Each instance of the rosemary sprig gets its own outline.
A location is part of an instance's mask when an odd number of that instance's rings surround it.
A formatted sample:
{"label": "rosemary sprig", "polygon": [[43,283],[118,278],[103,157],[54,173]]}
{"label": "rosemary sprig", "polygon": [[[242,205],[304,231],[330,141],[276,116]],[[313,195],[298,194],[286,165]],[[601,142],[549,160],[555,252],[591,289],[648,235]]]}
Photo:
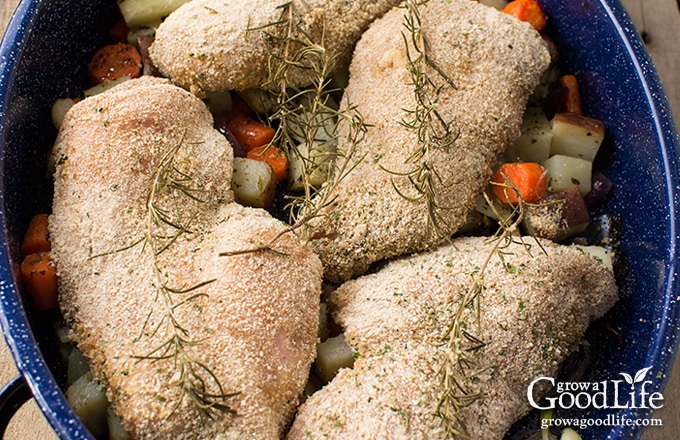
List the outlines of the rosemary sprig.
{"label": "rosemary sprig", "polygon": [[[414,92],[415,106],[411,109],[404,109],[408,114],[401,122],[402,126],[415,133],[417,141],[417,149],[403,162],[411,167],[407,172],[398,172],[381,167],[385,171],[393,175],[391,179],[392,186],[399,195],[407,200],[424,202],[427,208],[428,218],[428,229],[438,237],[444,237],[449,229],[443,211],[451,208],[441,203],[437,188],[441,183],[441,178],[432,155],[437,150],[448,152],[458,138],[459,132],[453,121],[447,120],[438,109],[438,104],[441,93],[448,88],[456,90],[455,83],[430,56],[429,44],[424,32],[419,8],[429,0],[407,0],[402,7],[406,10],[402,35],[406,52],[407,66]],[[400,188],[394,177],[405,177],[408,181],[408,189]],[[436,74],[433,78],[432,72]]]}
{"label": "rosemary sprig", "polygon": [[[270,55],[268,78],[261,88],[270,94],[271,101],[276,103],[276,111],[268,117],[270,124],[277,127],[275,136],[270,144],[279,146],[291,157],[297,158],[303,166],[302,190],[300,195],[287,195],[289,202],[285,209],[289,212],[289,225],[268,241],[252,248],[223,252],[221,257],[269,250],[283,236],[307,226],[310,221],[322,215],[323,210],[334,203],[333,192],[340,183],[364,157],[357,158],[357,148],[364,138],[367,128],[362,115],[354,105],[344,100],[342,108],[334,104],[333,95],[341,91],[331,86],[331,76],[336,67],[335,56],[325,49],[322,32],[321,41],[316,41],[306,29],[300,14],[291,1],[279,6],[280,14],[275,21],[257,29],[266,33],[278,49]],[[290,77],[294,69],[303,69],[308,75],[311,82],[310,86],[303,88],[291,85]],[[309,150],[316,142],[326,145],[321,160],[304,155],[297,145],[306,144]],[[321,169],[327,175],[326,182],[319,187],[310,181],[310,177]],[[341,148],[337,148],[340,140],[335,128],[341,124],[347,127]]]}
{"label": "rosemary sprig", "polygon": [[159,256],[183,235],[191,231],[189,226],[195,218],[195,214],[183,214],[179,206],[185,206],[188,201],[202,203],[201,195],[203,190],[192,185],[192,176],[180,169],[175,162],[177,154],[184,143],[184,134],[181,140],[162,157],[152,177],[146,201],[147,218],[145,237],[137,242],[149,247],[153,257],[154,277],[152,284],[155,291],[154,304],[161,304],[161,314],[155,326],[150,331],[146,329],[156,311],[152,308],[148,313],[141,329],[140,337],[165,337],[160,345],[143,355],[133,355],[139,361],[157,362],[163,360],[172,359],[175,373],[171,386],[177,386],[180,390],[179,396],[167,417],[171,417],[185,399],[189,399],[201,416],[211,420],[219,413],[235,413],[224,401],[239,393],[229,393],[225,392],[219,379],[213,372],[211,368],[192,355],[189,349],[201,345],[206,339],[193,339],[188,329],[181,324],[176,315],[177,310],[209,296],[199,290],[216,280],[207,280],[188,287],[171,287],[167,274],[161,267]]}
{"label": "rosemary sprig", "polygon": [[[440,339],[446,354],[439,372],[441,388],[441,393],[434,414],[440,418],[448,437],[462,436],[467,437],[467,430],[462,417],[462,411],[483,396],[482,392],[472,390],[468,384],[490,368],[479,367],[471,354],[488,344],[481,337],[481,298],[484,288],[484,273],[492,257],[497,254],[502,257],[502,249],[507,248],[516,239],[516,231],[524,216],[524,204],[521,200],[507,217],[499,217],[499,231],[493,239],[493,244],[482,265],[471,274],[470,282],[462,299],[456,306],[454,314],[448,327]],[[468,327],[474,327],[466,318],[469,312],[476,318],[476,330]]]}
{"label": "rosemary sprig", "polygon": [[[448,437],[467,437],[468,433],[462,417],[462,411],[482,397],[483,393],[472,389],[469,384],[476,378],[490,370],[490,367],[480,366],[471,354],[487,345],[488,341],[482,340],[481,315],[481,299],[484,289],[484,274],[489,263],[494,255],[498,256],[504,268],[511,269],[504,261],[505,250],[514,243],[519,244],[531,255],[531,244],[524,241],[518,230],[529,204],[519,197],[519,201],[505,216],[495,208],[488,195],[484,192],[484,197],[498,219],[498,228],[491,241],[492,246],[481,265],[470,274],[470,282],[462,299],[456,306],[454,314],[447,328],[440,339],[441,343],[445,350],[445,358],[439,372],[441,384],[441,393],[434,414],[441,419]],[[504,175],[506,183],[490,182],[494,185],[502,186],[505,192],[512,191],[519,193],[508,178]],[[469,315],[473,315],[476,322],[472,323],[465,318]],[[541,250],[545,252],[539,241],[535,240]]]}

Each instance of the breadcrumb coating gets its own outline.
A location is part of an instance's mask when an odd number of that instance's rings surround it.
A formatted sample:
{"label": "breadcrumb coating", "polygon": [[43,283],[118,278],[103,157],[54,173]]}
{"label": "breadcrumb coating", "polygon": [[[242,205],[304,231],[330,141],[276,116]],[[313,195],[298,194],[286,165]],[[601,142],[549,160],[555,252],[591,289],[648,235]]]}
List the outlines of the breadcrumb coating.
{"label": "breadcrumb coating", "polygon": [[[153,61],[163,74],[172,79],[176,84],[199,93],[205,91],[242,90],[259,87],[268,80],[270,55],[277,53],[282,45],[280,38],[274,38],[270,35],[279,35],[271,24],[281,21],[282,5],[287,3],[276,0],[243,0],[228,2],[221,0],[192,0],[176,10],[158,28],[155,41],[149,50]],[[348,62],[354,45],[370,22],[391,8],[392,2],[388,0],[362,0],[358,1],[316,0],[303,1],[293,0],[291,4],[295,14],[290,22],[293,32],[288,41],[299,40],[311,44],[322,45],[338,66]],[[303,69],[294,69],[289,72],[288,83],[291,87],[309,85],[313,76]],[[301,47],[293,45],[293,51]]]}
{"label": "breadcrumb coating", "polygon": [[[72,339],[88,360],[95,378],[107,387],[107,395],[127,431],[136,439],[279,439],[290,422],[307,379],[315,351],[322,272],[320,261],[299,240],[289,235],[277,242],[275,252],[223,257],[219,253],[248,247],[279,232],[284,226],[264,211],[231,203],[232,146],[212,127],[212,117],[202,102],[188,92],[157,78],[132,80],[75,105],[67,115],[55,145],[56,168],[54,201],[50,224],[53,254],[60,278],[59,298],[61,309],[71,329]],[[161,284],[171,290],[176,306],[172,311],[180,336],[191,342],[183,350],[194,359],[193,369],[205,364],[221,384],[223,393],[237,393],[223,401],[235,414],[219,412],[214,420],[203,419],[189,398],[180,399],[180,363],[173,358],[153,360],[145,358],[174,334],[166,318],[168,310],[157,287]],[[159,192],[157,205],[171,220],[189,227],[166,249],[154,256],[149,242],[142,242],[149,230],[148,199],[161,160],[180,143],[173,161],[177,180],[194,190],[195,201],[176,190]],[[209,393],[222,394],[206,372],[202,375]],[[197,290],[187,290],[202,283],[208,283]]]}
{"label": "breadcrumb coating", "polygon": [[[518,134],[527,100],[550,61],[546,46],[539,34],[530,26],[492,8],[467,0],[429,1],[419,7],[423,33],[429,45],[429,56],[454,83],[455,89],[446,84],[443,77],[430,68],[426,72],[441,90],[435,105],[442,117],[459,136],[451,148],[431,150],[429,157],[434,165],[433,178],[442,230],[434,231],[428,220],[428,204],[414,189],[407,176],[399,175],[416,169],[419,164],[408,161],[421,146],[415,131],[405,127],[403,121],[411,119],[416,108],[415,88],[408,70],[409,63],[404,42],[411,36],[404,26],[405,9],[395,8],[373,23],[357,44],[350,67],[350,80],[343,99],[357,107],[369,126],[365,140],[358,144],[354,158],[364,158],[333,192],[334,201],[314,225],[311,246],[322,259],[326,276],[337,283],[363,273],[375,261],[431,248],[440,243],[464,225],[477,197],[489,181],[497,157]],[[341,132],[339,150],[350,149]],[[415,59],[418,53],[410,46],[411,59]]]}
{"label": "breadcrumb coating", "polygon": [[[433,415],[442,392],[440,372],[447,351],[441,339],[474,275],[492,250],[489,238],[463,238],[430,252],[392,261],[378,272],[345,283],[332,294],[329,301],[334,320],[344,328],[346,340],[357,354],[353,369],[344,369],[325,387],[313,395],[302,405],[286,439],[446,439],[440,419]],[[479,335],[476,312],[471,306],[464,316],[468,330],[486,344],[472,353],[470,369],[483,371],[476,380],[465,383],[471,393],[482,392],[483,396],[461,413],[471,439],[501,439],[512,424],[530,410],[526,395],[529,383],[540,376],[554,377],[560,363],[576,347],[591,320],[601,317],[616,302],[617,290],[611,269],[581,249],[557,245],[546,240],[540,240],[541,250],[531,237],[524,240],[531,245],[530,252],[518,243],[503,250],[503,261],[495,253],[484,273],[479,313]]]}

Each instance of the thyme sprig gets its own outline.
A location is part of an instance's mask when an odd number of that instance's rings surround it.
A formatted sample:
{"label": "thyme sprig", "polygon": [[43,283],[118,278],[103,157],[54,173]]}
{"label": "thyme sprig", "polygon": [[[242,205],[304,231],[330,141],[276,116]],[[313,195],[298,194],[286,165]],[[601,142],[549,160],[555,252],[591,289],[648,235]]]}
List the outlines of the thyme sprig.
{"label": "thyme sprig", "polygon": [[[460,134],[453,120],[447,120],[438,109],[440,95],[447,89],[456,89],[455,83],[433,59],[430,54],[430,47],[422,25],[420,9],[429,0],[408,0],[402,5],[405,9],[403,39],[406,52],[407,67],[414,92],[415,106],[410,109],[404,109],[408,115],[400,121],[401,125],[415,133],[417,141],[417,147],[404,163],[411,166],[407,172],[399,172],[381,167],[384,171],[392,174],[391,183],[396,192],[405,199],[416,202],[422,201],[426,204],[428,216],[428,230],[438,237],[444,237],[449,229],[443,211],[452,208],[442,203],[438,188],[442,180],[432,153],[438,150],[449,152]],[[402,190],[394,177],[406,177],[408,181],[408,188]]]}
{"label": "thyme sprig", "polygon": [[[149,311],[142,327],[140,337],[145,336],[151,338],[165,335],[165,339],[155,348],[143,355],[132,356],[139,361],[155,362],[171,359],[175,370],[171,385],[180,388],[180,394],[167,416],[171,417],[186,398],[190,400],[202,418],[212,419],[219,413],[235,413],[226,403],[227,399],[239,393],[226,393],[219,379],[210,367],[191,354],[189,349],[200,345],[206,340],[192,338],[189,331],[179,320],[176,315],[177,310],[209,296],[199,290],[216,280],[207,280],[188,287],[172,287],[167,275],[160,265],[159,256],[183,235],[191,231],[190,225],[196,216],[182,216],[177,208],[191,201],[202,203],[201,195],[204,190],[193,185],[193,179],[191,175],[181,170],[176,163],[177,154],[184,143],[184,134],[179,143],[167,151],[160,161],[153,175],[146,201],[147,216],[145,238],[141,241],[144,247],[149,247],[153,256],[154,277],[152,284],[155,291],[154,304],[161,304],[161,315],[155,326],[149,332],[147,329],[155,312],[153,308]],[[171,207],[163,206],[162,201],[170,201]]]}
{"label": "thyme sprig", "polygon": [[[269,117],[269,123],[276,126],[276,133],[269,145],[277,145],[302,165],[302,189],[299,194],[287,194],[288,203],[285,208],[289,214],[289,225],[268,241],[247,249],[224,252],[220,256],[229,256],[269,250],[282,236],[309,226],[309,222],[323,214],[323,210],[334,203],[334,190],[364,158],[357,156],[357,147],[364,139],[367,127],[363,117],[355,105],[347,101],[337,106],[333,97],[342,91],[332,86],[331,76],[336,68],[336,56],[325,49],[323,31],[319,42],[307,30],[301,15],[291,1],[279,6],[280,14],[272,23],[259,27],[278,48],[269,58],[267,80],[261,87],[269,96],[269,100],[276,103],[275,110]],[[306,87],[294,86],[290,78],[293,70],[304,69],[310,80],[310,85]],[[302,150],[299,145],[306,145],[308,153],[314,145],[322,145],[321,152],[313,158]],[[327,176],[323,185],[315,185],[310,177],[319,171]],[[346,127],[342,147],[338,149],[339,139],[336,128],[340,123]],[[309,236],[310,230],[304,235]]]}

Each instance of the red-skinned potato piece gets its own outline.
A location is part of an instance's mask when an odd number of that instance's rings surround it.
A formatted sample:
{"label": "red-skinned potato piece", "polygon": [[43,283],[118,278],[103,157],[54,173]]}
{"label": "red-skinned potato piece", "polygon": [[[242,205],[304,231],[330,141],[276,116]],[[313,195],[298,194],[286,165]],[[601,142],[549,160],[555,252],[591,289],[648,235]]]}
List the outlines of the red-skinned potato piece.
{"label": "red-skinned potato piece", "polygon": [[587,226],[590,220],[588,209],[577,184],[565,190],[545,197],[537,203],[526,208],[524,224],[529,234],[542,238],[546,238],[555,241],[561,241],[583,231]]}

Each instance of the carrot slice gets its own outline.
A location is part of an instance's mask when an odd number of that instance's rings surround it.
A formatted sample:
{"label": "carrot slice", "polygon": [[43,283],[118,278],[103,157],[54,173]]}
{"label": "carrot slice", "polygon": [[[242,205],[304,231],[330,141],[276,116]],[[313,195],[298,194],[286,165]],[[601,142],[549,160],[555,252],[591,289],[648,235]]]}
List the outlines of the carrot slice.
{"label": "carrot slice", "polygon": [[127,43],[128,39],[129,28],[123,18],[120,18],[116,23],[109,31],[107,36],[110,41],[118,43]]}
{"label": "carrot slice", "polygon": [[48,223],[48,214],[36,214],[31,220],[23,240],[21,248],[21,254],[25,256],[31,254],[39,252],[49,252],[51,249],[51,244],[49,240]]}
{"label": "carrot slice", "polygon": [[501,11],[505,13],[514,16],[520,20],[530,24],[539,32],[543,31],[547,24],[547,18],[540,5],[536,0],[514,0],[507,4]]}
{"label": "carrot slice", "polygon": [[49,252],[39,252],[26,256],[21,264],[21,272],[22,278],[26,292],[31,300],[31,306],[36,310],[44,311],[58,307],[58,281],[55,266],[51,260]]}
{"label": "carrot slice", "polygon": [[90,62],[88,69],[88,75],[90,80],[93,85],[100,84],[107,80],[115,80],[127,76],[131,78],[136,78],[141,75],[142,63],[141,55],[133,45],[120,43],[104,46],[97,51]]}
{"label": "carrot slice", "polygon": [[502,165],[494,174],[492,180],[492,190],[496,197],[503,203],[518,204],[520,199],[526,202],[532,203],[537,201],[543,197],[547,191],[547,174],[544,168],[540,164],[531,162],[523,162],[521,163],[507,163]]}
{"label": "carrot slice", "polygon": [[256,148],[267,145],[271,142],[275,134],[275,130],[271,127],[269,127],[256,120],[246,116],[239,115],[227,123],[227,127],[238,141],[243,149],[247,152]]}
{"label": "carrot slice", "polygon": [[582,115],[582,110],[581,97],[578,82],[574,75],[564,75],[559,79],[560,89],[560,93],[557,113],[572,113]]}
{"label": "carrot slice", "polygon": [[288,170],[288,160],[286,154],[275,146],[268,146],[264,145],[248,151],[247,156],[248,158],[266,162],[273,168],[277,182],[281,182],[287,180]]}

